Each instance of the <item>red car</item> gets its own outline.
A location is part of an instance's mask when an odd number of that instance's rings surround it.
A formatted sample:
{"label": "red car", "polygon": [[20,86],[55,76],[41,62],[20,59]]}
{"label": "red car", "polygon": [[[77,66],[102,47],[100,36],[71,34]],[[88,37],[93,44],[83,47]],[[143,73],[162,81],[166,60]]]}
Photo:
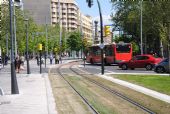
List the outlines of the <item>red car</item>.
{"label": "red car", "polygon": [[142,54],[144,55],[138,55],[133,57],[131,60],[127,61],[123,61],[119,63],[119,68],[122,68],[122,70],[127,70],[129,68],[133,70],[133,69],[138,68],[146,68],[146,70],[153,70],[151,69],[163,59],[159,58],[156,58],[152,55],[146,54]]}

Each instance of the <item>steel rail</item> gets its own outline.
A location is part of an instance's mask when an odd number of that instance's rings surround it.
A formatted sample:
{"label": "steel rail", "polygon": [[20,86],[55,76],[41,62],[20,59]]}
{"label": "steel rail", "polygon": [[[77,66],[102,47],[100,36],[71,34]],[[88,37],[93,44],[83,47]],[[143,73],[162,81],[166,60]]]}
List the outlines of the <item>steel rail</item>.
{"label": "steel rail", "polygon": [[81,99],[82,97],[82,99],[91,110],[92,110],[93,114],[99,114],[95,108],[89,103],[87,99],[80,94],[81,93],[77,91],[69,81],[65,78],[60,69],[61,69],[62,66],[67,65],[65,64],[61,65],[57,68],[57,70],[58,74],[65,80],[74,91],[78,94]]}
{"label": "steel rail", "polygon": [[148,108],[144,106],[143,106],[137,102],[131,99],[117,91],[112,89],[107,86],[100,83],[94,80],[89,78],[90,77],[85,76],[85,74],[81,74],[76,71],[72,68],[73,66],[74,65],[70,66],[70,70],[71,70],[76,74],[82,77],[83,77],[89,81],[93,83],[107,91],[119,97],[132,104],[136,106],[144,111],[149,113],[150,114],[157,114]]}

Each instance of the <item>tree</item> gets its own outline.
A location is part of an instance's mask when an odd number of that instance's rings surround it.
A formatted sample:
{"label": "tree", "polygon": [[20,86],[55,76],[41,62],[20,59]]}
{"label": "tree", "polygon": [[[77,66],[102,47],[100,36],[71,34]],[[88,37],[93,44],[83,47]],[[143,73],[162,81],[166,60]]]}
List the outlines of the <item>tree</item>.
{"label": "tree", "polygon": [[[167,27],[165,25],[165,24],[170,18],[170,2],[168,1],[153,1],[149,0],[151,1],[143,1],[143,31],[144,47],[146,48],[147,52],[144,53],[146,53],[154,49],[153,51],[158,52],[160,51],[158,51],[160,48],[160,40],[164,41],[167,45],[168,41]],[[121,27],[123,30],[125,32],[132,35],[133,38],[135,42],[140,42],[140,2],[138,1],[120,1],[112,0],[112,4],[117,8],[116,16],[112,15],[112,20],[114,24],[115,22],[115,28],[117,27]]]}
{"label": "tree", "polygon": [[82,41],[80,32],[72,32],[68,38],[67,40],[67,44],[68,48],[70,48],[71,51],[79,51],[82,47]]}
{"label": "tree", "polygon": [[[29,50],[31,53],[34,49],[32,43],[32,33],[36,31],[38,27],[34,22],[32,18],[30,16],[29,18],[28,12],[20,10],[20,9],[16,7],[15,9],[16,27],[16,37],[18,50],[19,54],[23,54],[25,52],[26,46],[26,29],[24,19],[25,21],[25,17],[28,17],[29,21],[28,29],[29,35]],[[1,13],[1,34],[0,41],[2,42],[1,45],[2,47],[6,48],[6,37],[7,33],[10,39],[9,30],[9,14],[8,3],[5,3],[0,5],[1,7],[2,12]],[[9,41],[11,40],[9,39],[8,39]]]}

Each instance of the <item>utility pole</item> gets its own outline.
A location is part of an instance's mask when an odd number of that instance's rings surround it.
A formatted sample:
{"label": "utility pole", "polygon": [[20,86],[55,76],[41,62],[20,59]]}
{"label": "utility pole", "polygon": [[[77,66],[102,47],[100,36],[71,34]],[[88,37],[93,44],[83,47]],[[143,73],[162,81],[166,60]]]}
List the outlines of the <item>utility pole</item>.
{"label": "utility pole", "polygon": [[140,1],[141,8],[141,12],[140,15],[141,13],[140,19],[141,31],[140,30],[141,36],[140,34],[141,40],[141,48],[140,46],[141,50],[141,54],[143,54],[143,41],[142,36],[143,38],[142,34],[142,30],[143,32],[142,27],[142,14],[143,16],[142,12],[143,8],[142,10],[142,2],[143,0]]}
{"label": "utility pole", "polygon": [[7,30],[6,39],[6,54],[8,57],[9,52],[8,51],[8,32]]}
{"label": "utility pole", "polygon": [[27,74],[30,74],[30,70],[29,61],[28,48],[28,21],[30,20],[26,19],[24,20],[26,23],[26,54],[27,68]]}
{"label": "utility pole", "polygon": [[[61,43],[62,39],[62,24],[61,15],[60,4],[60,0],[58,0],[58,7],[59,15],[59,19],[60,33],[60,37],[59,44],[60,48],[59,52],[60,50],[59,54],[60,60],[61,58],[61,49],[62,43],[61,45],[62,41]],[[62,62],[62,61],[61,60],[61,62]]]}
{"label": "utility pole", "polygon": [[[168,58],[169,58],[169,73],[170,73],[170,22],[168,22],[168,37],[169,39],[168,39]],[[170,75],[170,74],[169,75]]]}
{"label": "utility pole", "polygon": [[163,49],[164,51],[163,47],[162,40],[160,40],[160,44],[161,54],[162,58],[164,58],[164,56]]}
{"label": "utility pole", "polygon": [[[103,20],[101,10],[100,4],[98,0],[97,0],[98,8],[99,8],[100,22],[100,27],[101,31],[100,29],[101,33],[100,31],[101,35],[101,45],[105,45],[102,43],[104,43],[103,40]],[[101,48],[101,73],[103,76],[104,72],[104,48],[105,47]]]}
{"label": "utility pole", "polygon": [[94,21],[95,25],[95,37],[94,44],[97,44],[98,42],[98,21]]}
{"label": "utility pole", "polygon": [[[104,72],[104,52],[103,48],[104,50],[103,37],[103,20],[102,16],[101,9],[100,5],[99,0],[97,0],[98,8],[99,8],[100,22],[100,30],[101,28],[100,32],[101,36],[100,34],[101,40],[101,48],[102,46],[101,51],[101,73],[103,76]],[[93,0],[89,0],[85,1],[87,2],[89,7],[91,7],[93,4]]]}
{"label": "utility pole", "polygon": [[15,44],[14,48],[15,52],[14,57],[18,56],[17,55],[17,46],[16,33],[16,20],[15,7],[15,0],[13,2],[13,17],[14,21],[13,19],[14,23],[13,22],[14,26],[13,29],[14,27],[14,32],[13,30],[14,34],[14,46]]}
{"label": "utility pole", "polygon": [[[80,13],[80,27],[81,37],[82,39],[81,39],[83,43],[83,33],[82,22],[82,20],[81,22],[82,18],[82,15]],[[83,45],[81,49],[81,60],[82,58],[83,52],[84,44]]]}
{"label": "utility pole", "polygon": [[12,14],[13,14],[12,7],[12,0],[9,0],[9,6],[10,20],[10,33],[11,41],[10,39],[11,43],[10,41],[11,45],[11,59],[10,57],[11,61],[11,93],[14,94],[19,94],[19,91],[17,81],[15,69],[15,66],[14,61],[15,63],[14,58],[14,48],[13,39],[14,41],[13,36],[13,22],[12,17],[13,19]]}
{"label": "utility pole", "polygon": [[47,20],[45,16],[45,24],[46,22],[45,29],[46,39],[45,52],[45,69],[46,67],[46,61],[48,53],[48,37],[47,39],[48,35],[47,37],[48,32],[47,34],[48,30],[47,32]]}

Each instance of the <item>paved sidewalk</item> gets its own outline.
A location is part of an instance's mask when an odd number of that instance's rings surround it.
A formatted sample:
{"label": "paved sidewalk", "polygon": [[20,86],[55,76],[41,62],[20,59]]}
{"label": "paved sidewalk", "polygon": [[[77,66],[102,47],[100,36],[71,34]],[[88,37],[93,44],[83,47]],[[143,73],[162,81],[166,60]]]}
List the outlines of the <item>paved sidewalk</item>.
{"label": "paved sidewalk", "polygon": [[[30,62],[30,66],[31,74],[26,74],[26,61],[24,67],[25,67],[24,71],[23,69],[18,75],[18,73],[16,74],[17,78],[18,86],[19,90],[19,94],[11,94],[11,80],[10,65],[5,66],[4,68],[0,70],[0,88],[3,89],[4,95],[0,96],[0,114],[57,114],[57,112],[55,108],[55,101],[53,96],[51,86],[48,77],[48,68],[54,67],[55,66],[54,64],[52,65],[49,64],[49,59],[47,62],[47,68],[45,69],[44,63],[42,66],[42,74],[39,74],[39,65],[38,67],[35,60],[31,60]],[[71,61],[72,60],[63,60],[63,64],[64,63]]]}
{"label": "paved sidewalk", "polygon": [[48,74],[29,74],[31,75],[24,74],[20,74],[22,75],[17,75],[19,90],[19,94],[13,95],[4,95],[0,97],[0,114],[57,114],[56,110],[55,109],[55,104],[52,92],[48,78]]}

